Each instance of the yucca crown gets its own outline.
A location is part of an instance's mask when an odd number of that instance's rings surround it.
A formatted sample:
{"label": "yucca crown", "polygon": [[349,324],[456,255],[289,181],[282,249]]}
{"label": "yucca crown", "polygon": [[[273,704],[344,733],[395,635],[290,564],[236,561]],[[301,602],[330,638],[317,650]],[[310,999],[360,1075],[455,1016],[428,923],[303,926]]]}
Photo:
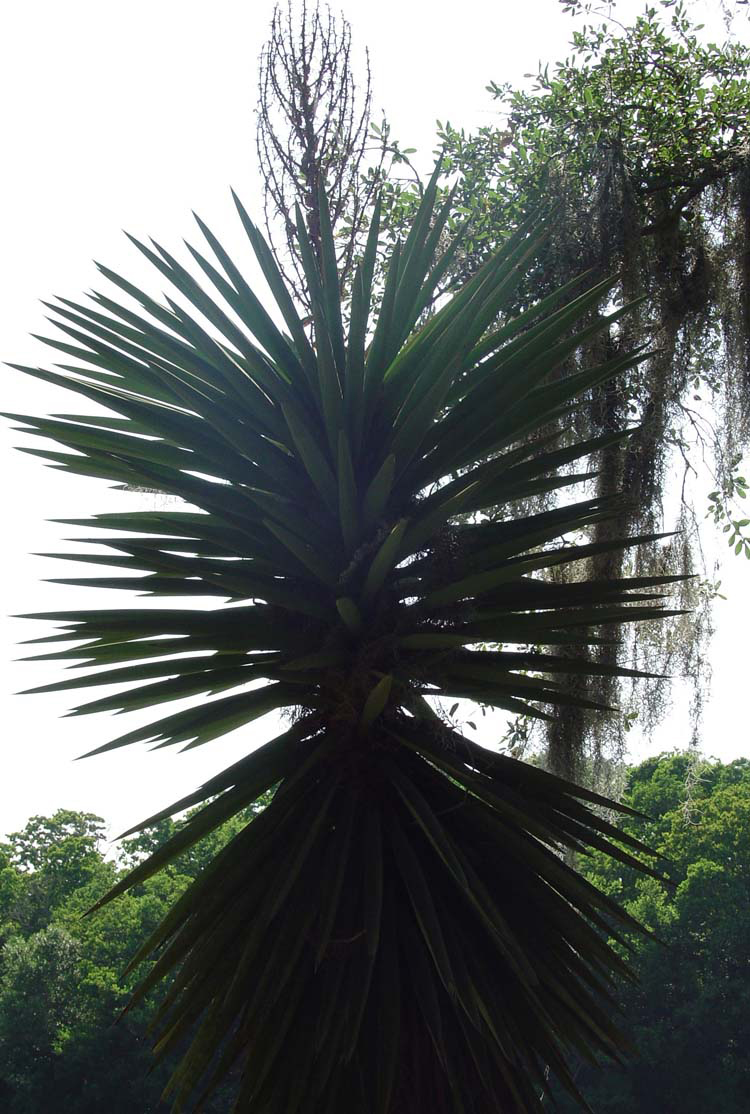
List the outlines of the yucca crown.
{"label": "yucca crown", "polygon": [[[563,373],[582,338],[617,321],[621,309],[576,332],[576,322],[608,292],[609,282],[572,297],[574,282],[515,319],[496,322],[545,232],[543,219],[521,227],[459,292],[431,308],[459,239],[442,252],[451,199],[436,211],[437,169],[406,240],[391,250],[378,314],[370,314],[380,232],[378,207],[344,314],[325,196],[321,196],[321,254],[317,259],[300,213],[296,222],[314,316],[309,335],[266,244],[237,199],[238,213],[284,324],[280,329],[220,243],[199,219],[214,261],[189,246],[208,288],[158,245],[135,244],[182,296],[160,304],[105,267],[101,272],[138,306],[96,293],[91,307],[62,299],[52,308],[66,339],[48,342],[78,362],[55,371],[21,369],[104,406],[104,414],[22,419],[24,428],[74,451],[32,450],[55,467],[178,495],[190,509],[103,514],[79,523],[98,532],[84,539],[112,552],[72,557],[127,572],[73,582],[186,599],[185,608],[140,607],[45,614],[75,646],[41,655],[94,667],[43,690],[123,683],[129,687],[79,706],[75,712],[126,711],[193,696],[198,703],[112,739],[92,753],[139,742],[196,747],[278,708],[294,710],[284,732],[139,827],[191,806],[203,805],[171,841],[114,888],[107,900],[136,884],[274,786],[273,800],[205,869],[136,958],[159,956],[138,996],[171,971],[174,975],[160,1014],[162,1051],[191,1040],[173,1085],[178,1110],[240,1064],[237,1110],[285,1114],[536,1111],[548,1091],[549,1069],[576,1095],[566,1056],[618,1055],[624,1043],[611,1019],[611,980],[626,969],[605,938],[638,926],[566,864],[559,852],[597,847],[642,870],[642,846],[604,820],[596,794],[476,745],[444,719],[434,698],[464,699],[543,718],[557,705],[598,705],[565,687],[567,674],[633,673],[570,654],[606,636],[607,627],[667,614],[651,591],[673,577],[558,583],[546,571],[645,537],[589,544],[580,532],[615,515],[619,501],[591,497],[518,518],[519,502],[587,479],[569,466],[628,435],[619,431],[570,446],[547,432],[585,393],[644,357],[638,351],[586,372]],[[216,599],[211,607],[190,605],[191,597]]]}

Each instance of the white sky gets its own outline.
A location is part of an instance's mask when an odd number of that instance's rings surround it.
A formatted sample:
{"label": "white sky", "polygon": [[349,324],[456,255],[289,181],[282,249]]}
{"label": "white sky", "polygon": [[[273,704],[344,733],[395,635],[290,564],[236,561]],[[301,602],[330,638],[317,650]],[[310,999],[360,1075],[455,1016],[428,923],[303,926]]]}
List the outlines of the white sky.
{"label": "white sky", "polygon": [[[28,334],[45,331],[41,299],[58,293],[74,299],[99,282],[91,259],[98,259],[157,293],[161,288],[119,230],[154,236],[170,248],[193,235],[193,207],[228,242],[242,243],[227,194],[230,183],[260,217],[259,183],[254,152],[257,59],[271,20],[272,0],[109,0],[25,0],[4,9],[0,50],[0,102],[6,107],[1,131],[5,167],[0,184],[2,357],[18,363],[50,365],[55,357]],[[350,19],[356,46],[370,48],[377,111],[383,106],[402,144],[418,148],[425,164],[434,142],[435,119],[470,128],[493,121],[494,107],[483,87],[491,80],[518,83],[542,61],[553,62],[563,55],[573,26],[556,0],[526,0],[522,3],[431,0],[346,0],[332,4]],[[14,697],[17,690],[62,678],[58,663],[17,664],[19,640],[43,634],[43,624],[5,620],[1,635],[0,716],[3,752],[0,788],[0,833],[20,828],[30,815],[65,807],[97,812],[110,822],[112,835],[178,797],[274,732],[269,722],[185,754],[134,747],[76,764],[72,758],[112,737],[127,721],[101,717],[61,718],[78,694]],[[115,498],[143,507],[142,497],[108,492],[106,485],[61,474],[10,447],[25,440],[2,429],[3,522],[0,614],[126,604],[123,594],[87,593],[43,583],[43,577],[86,574],[86,569],[28,556],[35,551],[55,551],[75,530],[48,523],[49,518],[78,517],[113,509]],[[706,717],[705,750],[726,759],[743,754],[744,670],[749,570],[729,561],[723,580],[730,599],[718,606],[713,697]],[[2,409],[22,413],[55,413],[79,409],[74,398],[6,369],[3,380]],[[650,745],[651,752],[685,744],[684,718],[679,708]],[[629,15],[642,5],[624,2],[619,9]],[[709,16],[718,16],[717,3],[707,4]]]}

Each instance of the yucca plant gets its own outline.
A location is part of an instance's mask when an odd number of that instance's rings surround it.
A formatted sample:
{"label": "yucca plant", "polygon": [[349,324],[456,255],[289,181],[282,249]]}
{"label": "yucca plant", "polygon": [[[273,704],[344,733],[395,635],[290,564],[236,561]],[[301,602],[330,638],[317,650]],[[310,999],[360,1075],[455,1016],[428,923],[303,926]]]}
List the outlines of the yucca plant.
{"label": "yucca plant", "polygon": [[[195,696],[197,703],[108,741],[93,754],[138,742],[195,747],[280,708],[289,712],[285,731],[141,825],[201,804],[177,835],[112,890],[107,901],[140,882],[273,786],[273,799],[207,867],[133,959],[156,958],[136,997],[172,977],[157,1019],[157,1051],[186,1050],[171,1084],[176,1109],[194,1108],[232,1070],[238,1077],[237,1111],[300,1114],[481,1114],[538,1111],[549,1092],[550,1073],[579,1100],[568,1058],[619,1057],[627,1044],[612,1020],[612,982],[627,970],[612,942],[638,926],[567,864],[566,853],[597,848],[646,871],[645,848],[610,824],[595,793],[475,744],[440,714],[438,698],[462,699],[542,718],[562,704],[594,704],[566,689],[566,675],[606,672],[569,648],[594,645],[618,624],[669,615],[650,591],[670,578],[556,582],[547,571],[603,550],[582,540],[586,527],[615,515],[616,499],[583,499],[526,517],[513,514],[519,500],[586,480],[568,467],[626,432],[562,448],[540,433],[589,390],[643,358],[638,353],[565,377],[559,370],[586,335],[574,322],[607,294],[607,283],[571,298],[572,285],[501,327],[494,324],[545,233],[543,220],[521,227],[458,293],[428,313],[458,240],[442,252],[450,201],[436,211],[434,176],[406,241],[392,248],[376,321],[370,315],[380,224],[376,209],[345,321],[324,197],[321,258],[316,257],[300,214],[296,223],[315,320],[308,334],[264,241],[237,199],[237,212],[285,326],[278,326],[211,231],[198,220],[214,260],[190,246],[205,286],[159,245],[135,244],[181,295],[162,304],[103,266],[102,273],[134,303],[95,293],[92,305],[60,300],[52,309],[66,339],[48,342],[76,361],[57,370],[21,369],[103,406],[101,413],[22,419],[24,429],[61,443],[65,451],[32,449],[54,467],[178,495],[189,508],[95,515],[74,525],[96,528],[84,541],[111,551],[72,557],[127,572],[71,582],[187,600],[184,608],[135,607],[35,615],[63,629],[38,641],[77,643],[40,655],[78,665],[74,676],[30,692],[114,684],[128,687],[75,708],[77,713],[128,711]],[[213,606],[190,606],[192,597],[214,598]],[[636,545],[643,537],[611,541],[611,547]],[[608,327],[622,310],[601,317]]]}

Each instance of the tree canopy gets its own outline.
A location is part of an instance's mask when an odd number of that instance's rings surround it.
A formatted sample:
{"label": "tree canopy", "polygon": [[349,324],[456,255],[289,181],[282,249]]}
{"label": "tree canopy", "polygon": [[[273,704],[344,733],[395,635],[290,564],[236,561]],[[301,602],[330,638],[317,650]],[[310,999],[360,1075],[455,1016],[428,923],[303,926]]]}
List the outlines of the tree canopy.
{"label": "tree canopy", "polygon": [[[468,222],[467,234],[446,281],[459,281],[472,274],[507,231],[543,203],[555,205],[554,229],[509,312],[523,311],[581,266],[595,279],[614,274],[621,297],[644,300],[628,319],[584,344],[570,360],[571,367],[586,368],[638,344],[652,352],[637,368],[591,392],[572,417],[573,436],[598,436],[629,420],[638,426],[624,455],[603,447],[592,489],[599,497],[624,487],[632,496],[617,523],[593,527],[592,540],[604,540],[610,532],[676,530],[671,543],[591,560],[591,571],[693,574],[680,588],[680,603],[691,613],[678,623],[624,633],[619,646],[599,650],[602,663],[619,660],[661,674],[701,679],[691,686],[696,731],[710,676],[707,655],[716,578],[705,514],[735,553],[750,558],[745,478],[741,462],[748,443],[750,363],[750,50],[738,42],[706,43],[682,2],[648,6],[630,27],[617,23],[617,5],[607,5],[611,18],[575,29],[568,58],[540,68],[530,91],[489,83],[499,121],[469,133],[449,122],[438,123],[437,142],[443,155],[444,197],[452,187],[452,225]],[[624,753],[625,730],[636,716],[647,733],[669,706],[667,679],[636,687],[606,678],[599,684],[599,699],[624,706],[625,719],[600,720],[577,708],[561,715],[548,733],[549,759],[554,768],[606,775],[606,760]],[[420,186],[393,180],[386,188],[389,226],[394,237],[420,200]],[[549,507],[555,497],[544,493],[532,505]]]}
{"label": "tree canopy", "polygon": [[[115,1114],[165,1114],[169,1107],[160,1097],[175,1061],[154,1065],[148,1022],[159,995],[121,1017],[139,974],[123,975],[127,964],[145,935],[153,930],[176,899],[249,816],[238,816],[168,868],[93,917],[85,914],[134,864],[166,843],[184,821],[164,821],[137,837],[120,843],[115,857],[104,857],[104,820],[89,814],[60,809],[52,817],[33,817],[21,832],[12,833],[0,846],[0,1103],[5,1114],[58,1114],[62,1108],[95,1114],[107,1109]],[[230,1093],[220,1091],[206,1109],[212,1114],[224,1114]]]}
{"label": "tree canopy", "polygon": [[[750,762],[744,759],[725,765],[685,752],[652,757],[629,771],[624,801],[651,817],[647,823],[624,822],[666,857],[672,886],[638,878],[626,868],[614,867],[596,852],[580,864],[586,877],[626,904],[627,908],[654,931],[658,939],[636,942],[638,983],[621,986],[618,999],[636,1050],[624,1068],[581,1069],[580,1081],[594,1109],[602,1114],[660,1114],[669,1109],[695,1114],[711,1109],[731,1114],[744,1108],[750,1076],[750,1057],[742,1036],[750,1023]],[[562,1110],[573,1109],[562,1099]]]}

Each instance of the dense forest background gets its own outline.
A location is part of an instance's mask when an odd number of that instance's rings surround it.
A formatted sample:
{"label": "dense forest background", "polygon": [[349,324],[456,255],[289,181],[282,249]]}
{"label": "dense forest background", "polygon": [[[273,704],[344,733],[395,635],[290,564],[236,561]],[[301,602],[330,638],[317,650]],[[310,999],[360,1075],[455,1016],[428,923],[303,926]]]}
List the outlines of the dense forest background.
{"label": "dense forest background", "polygon": [[[6,1114],[56,1114],[67,1109],[82,1114],[148,1114],[169,1109],[159,1098],[178,1055],[153,1068],[147,1023],[158,1003],[158,993],[119,1018],[139,972],[122,975],[138,946],[217,849],[248,817],[240,817],[144,884],[90,917],[84,913],[121,874],[165,841],[175,828],[173,820],[164,822],[135,839],[123,841],[114,856],[101,817],[61,809],[51,817],[36,817],[0,846],[0,1108]],[[618,898],[655,933],[650,941],[633,940],[639,985],[622,985],[615,992],[635,1049],[627,1065],[597,1069],[581,1066],[578,1076],[596,1114],[656,1114],[678,1109],[683,1114],[738,1114],[746,1109],[750,1054],[742,1036],[750,1026],[750,763],[743,759],[727,765],[707,760],[695,765],[694,754],[672,752],[628,768],[625,801],[650,819],[627,819],[626,828],[663,853],[670,884],[660,884],[595,853],[579,863],[585,876]],[[216,1114],[226,1109],[229,1095],[219,1091],[206,1109]]]}
{"label": "dense forest background", "polygon": [[[124,973],[139,947],[185,889],[222,846],[253,814],[248,809],[136,890],[89,917],[85,912],[137,863],[166,842],[179,825],[168,819],[135,838],[120,842],[113,856],[103,819],[93,814],[60,809],[51,817],[34,816],[22,830],[0,845],[0,1109],[6,1114],[59,1114],[70,1109],[85,1114],[149,1114],[171,1108],[159,1098],[184,1048],[157,1066],[153,1060],[148,1026],[162,994],[153,994],[121,1017],[144,967]],[[228,1109],[229,1093],[220,1089],[205,1109],[212,1114]]]}

